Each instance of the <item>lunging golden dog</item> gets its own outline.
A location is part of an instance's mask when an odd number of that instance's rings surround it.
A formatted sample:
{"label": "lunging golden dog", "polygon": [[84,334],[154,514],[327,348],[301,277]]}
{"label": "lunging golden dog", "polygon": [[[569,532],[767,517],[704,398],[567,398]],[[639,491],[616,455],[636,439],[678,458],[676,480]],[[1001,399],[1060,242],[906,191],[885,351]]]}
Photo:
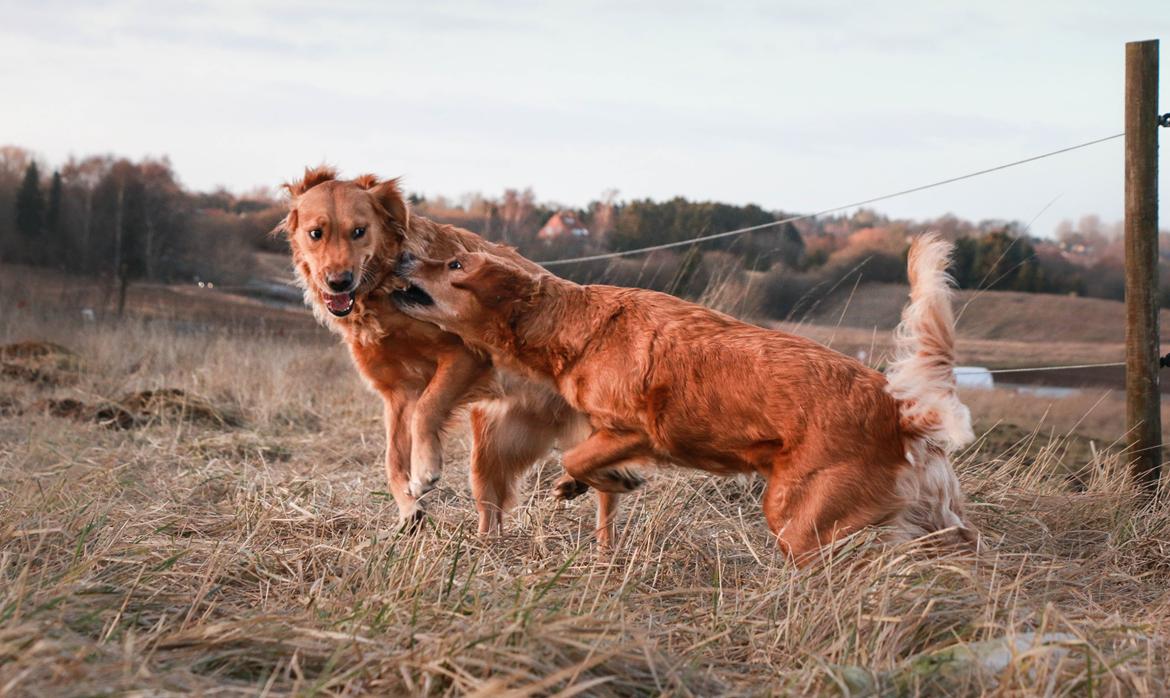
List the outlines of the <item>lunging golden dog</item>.
{"label": "lunging golden dog", "polygon": [[[443,257],[476,251],[492,253],[534,278],[544,272],[508,247],[495,245],[464,229],[436,223],[411,213],[395,180],[381,181],[370,175],[342,181],[331,168],[307,169],[303,177],[284,186],[290,196],[288,215],[278,228],[287,234],[297,277],[318,319],[343,338],[360,373],[383,400],[387,441],[386,470],[390,488],[405,523],[417,522],[423,515],[417,499],[436,484],[441,468],[441,433],[456,408],[470,403],[473,441],[470,474],[482,534],[498,530],[505,510],[513,503],[516,480],[558,441],[568,446],[588,435],[587,423],[551,388],[494,369],[487,353],[467,348],[458,336],[399,312],[390,296],[402,283],[391,273],[401,252]],[[598,512],[599,537],[607,543],[616,499],[609,493],[601,493]],[[565,477],[561,486],[582,488]]]}
{"label": "lunging golden dog", "polygon": [[[478,251],[425,260],[404,256],[398,271],[412,287],[393,296],[403,312],[438,325],[490,353],[496,361],[550,381],[572,406],[589,416],[591,435],[564,455],[567,475],[604,492],[625,492],[638,485],[620,467],[638,461],[681,465],[720,474],[756,472],[768,479],[762,509],[783,550],[800,563],[825,543],[870,525],[888,525],[895,538],[914,538],[945,529],[968,541],[974,536],[963,519],[961,492],[947,454],[973,438],[967,410],[957,398],[953,376],[954,326],[946,266],[951,246],[934,235],[915,240],[909,258],[911,299],[897,333],[899,356],[886,376],[808,339],[760,328],[665,294],[636,289],[580,285],[526,268],[512,260]],[[575,494],[568,482],[561,495]]]}

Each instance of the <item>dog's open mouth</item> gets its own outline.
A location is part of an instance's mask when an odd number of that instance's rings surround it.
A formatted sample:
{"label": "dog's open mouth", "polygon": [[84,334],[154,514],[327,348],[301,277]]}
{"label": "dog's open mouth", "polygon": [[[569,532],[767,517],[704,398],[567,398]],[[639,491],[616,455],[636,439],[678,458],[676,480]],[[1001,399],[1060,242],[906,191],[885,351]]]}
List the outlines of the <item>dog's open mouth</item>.
{"label": "dog's open mouth", "polygon": [[433,305],[434,301],[424,290],[414,285],[410,285],[406,289],[396,290],[392,293],[392,297],[395,302],[400,305],[405,305],[426,306]]}
{"label": "dog's open mouth", "polygon": [[353,308],[355,296],[353,292],[338,294],[334,294],[322,292],[322,298],[326,306],[331,314],[337,317],[343,317],[349,314]]}

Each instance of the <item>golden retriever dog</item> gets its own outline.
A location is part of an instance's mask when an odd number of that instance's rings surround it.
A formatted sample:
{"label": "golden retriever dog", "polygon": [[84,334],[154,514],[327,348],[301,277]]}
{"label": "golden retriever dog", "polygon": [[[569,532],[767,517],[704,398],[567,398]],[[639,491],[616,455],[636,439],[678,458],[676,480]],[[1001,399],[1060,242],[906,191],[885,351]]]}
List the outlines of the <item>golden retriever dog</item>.
{"label": "golden retriever dog", "polygon": [[[472,252],[486,252],[505,260],[534,279],[545,272],[508,247],[493,244],[466,230],[436,223],[411,213],[396,180],[381,181],[371,174],[344,181],[330,167],[307,168],[302,178],[284,185],[290,197],[288,214],[277,229],[287,235],[297,278],[317,319],[343,338],[358,371],[383,400],[387,443],[386,472],[403,524],[414,525],[424,517],[418,499],[436,484],[442,467],[441,438],[444,428],[457,408],[473,403],[470,416],[473,442],[469,472],[482,534],[499,530],[504,511],[513,503],[516,480],[558,441],[567,445],[588,435],[587,423],[551,388],[494,369],[488,354],[467,348],[458,336],[399,312],[390,294],[413,296],[392,273],[401,252],[443,257]],[[616,501],[610,493],[601,493],[598,512],[599,537],[607,543]]]}
{"label": "golden retriever dog", "polygon": [[886,376],[808,339],[751,325],[712,310],[659,292],[597,285],[586,286],[531,271],[509,259],[481,251],[425,260],[404,256],[398,270],[413,291],[394,297],[405,313],[436,324],[491,353],[496,360],[552,382],[570,405],[589,416],[591,435],[566,453],[563,464],[570,477],[606,493],[625,492],[635,486],[618,467],[637,461],[684,466],[723,475],[756,472],[768,480],[763,500],[764,515],[784,551],[800,564],[827,543],[870,525],[889,526],[888,537],[910,539],[952,528],[942,537],[974,540],[964,520],[960,488],[947,455],[973,438],[968,411],[958,400],[953,376],[954,326],[947,266],[951,246],[930,234],[914,241],[909,258],[911,299],[897,333],[898,356]]}

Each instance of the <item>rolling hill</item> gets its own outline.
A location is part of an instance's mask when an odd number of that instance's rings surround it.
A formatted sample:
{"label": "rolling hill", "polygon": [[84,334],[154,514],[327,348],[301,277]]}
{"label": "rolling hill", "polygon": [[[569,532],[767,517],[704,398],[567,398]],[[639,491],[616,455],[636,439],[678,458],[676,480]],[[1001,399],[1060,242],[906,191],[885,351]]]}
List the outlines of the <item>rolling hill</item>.
{"label": "rolling hill", "polygon": [[[955,300],[959,336],[966,339],[1036,342],[1124,343],[1124,304],[1117,301],[1067,296],[1001,291],[958,291]],[[908,293],[908,286],[896,284],[868,284],[855,289],[842,289],[822,301],[802,318],[802,322],[817,325],[887,331],[896,326]],[[1162,341],[1170,343],[1170,311],[1162,310],[1160,320]]]}

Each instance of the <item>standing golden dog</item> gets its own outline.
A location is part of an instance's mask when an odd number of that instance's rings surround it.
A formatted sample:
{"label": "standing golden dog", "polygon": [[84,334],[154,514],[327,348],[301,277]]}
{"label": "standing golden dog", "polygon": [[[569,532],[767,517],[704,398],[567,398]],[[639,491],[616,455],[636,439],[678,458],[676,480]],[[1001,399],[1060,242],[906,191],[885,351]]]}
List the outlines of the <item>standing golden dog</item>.
{"label": "standing golden dog", "polygon": [[760,328],[665,294],[635,289],[581,285],[529,270],[511,260],[484,253],[462,253],[430,261],[403,257],[398,271],[412,286],[394,297],[405,313],[433,322],[491,353],[496,359],[553,382],[569,403],[589,416],[593,433],[565,454],[564,467],[571,477],[604,492],[624,492],[636,486],[619,467],[634,461],[670,463],[722,474],[756,472],[768,479],[762,509],[782,548],[800,563],[822,545],[869,525],[889,525],[897,538],[914,538],[949,528],[968,541],[973,534],[963,520],[961,492],[947,454],[973,438],[967,410],[957,398],[953,376],[954,325],[946,266],[951,246],[934,235],[916,239],[909,256],[911,299],[897,333],[900,354],[886,376],[808,339]]}
{"label": "standing golden dog", "polygon": [[[494,370],[487,354],[467,349],[459,337],[399,312],[389,296],[400,283],[391,273],[401,252],[445,256],[478,251],[500,256],[534,278],[544,272],[508,247],[495,245],[468,231],[412,215],[395,180],[381,181],[371,175],[341,181],[332,169],[319,166],[285,187],[290,197],[288,214],[279,227],[288,237],[297,278],[318,319],[343,338],[360,373],[383,400],[387,443],[386,468],[389,485],[404,523],[416,523],[423,515],[417,500],[437,482],[442,465],[441,434],[455,409],[470,402],[473,440],[470,474],[482,534],[498,530],[504,511],[513,503],[516,480],[558,441],[568,446],[587,435],[587,423],[550,388]],[[606,492],[600,496],[598,515],[599,536],[607,543],[616,499]]]}

